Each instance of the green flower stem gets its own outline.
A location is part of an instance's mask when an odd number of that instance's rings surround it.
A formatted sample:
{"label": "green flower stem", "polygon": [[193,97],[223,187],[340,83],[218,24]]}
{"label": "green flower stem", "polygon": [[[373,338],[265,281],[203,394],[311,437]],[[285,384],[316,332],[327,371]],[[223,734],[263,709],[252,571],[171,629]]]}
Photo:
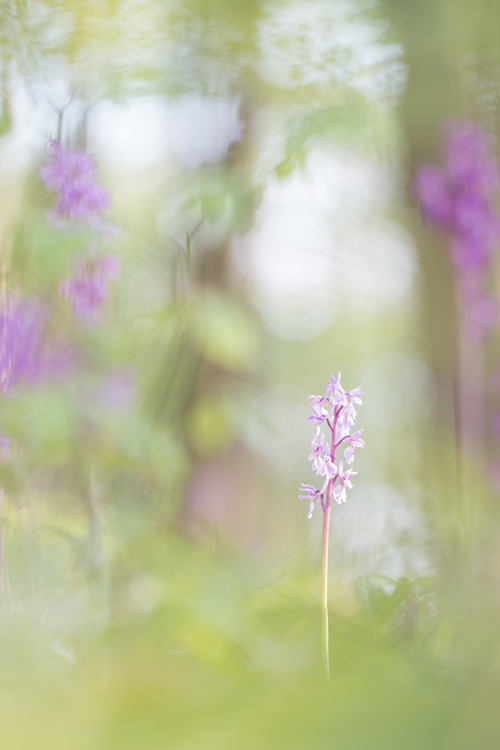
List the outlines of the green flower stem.
{"label": "green flower stem", "polygon": [[329,530],[331,506],[331,500],[333,488],[333,482],[331,479],[327,488],[327,495],[325,507],[323,511],[323,527],[322,550],[322,572],[321,595],[322,629],[322,655],[327,679],[329,680],[329,637],[328,614],[328,564],[329,542]]}

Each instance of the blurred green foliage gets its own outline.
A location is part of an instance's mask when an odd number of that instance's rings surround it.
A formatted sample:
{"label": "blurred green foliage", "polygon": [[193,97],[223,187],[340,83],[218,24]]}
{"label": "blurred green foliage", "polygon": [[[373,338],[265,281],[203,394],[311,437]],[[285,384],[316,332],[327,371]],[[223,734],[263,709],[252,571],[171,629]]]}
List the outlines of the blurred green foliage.
{"label": "blurred green foliage", "polygon": [[[449,750],[497,747],[500,728],[495,697],[499,686],[498,497],[481,464],[471,467],[476,494],[471,508],[459,491],[454,413],[454,314],[450,274],[436,241],[423,232],[415,210],[402,205],[414,164],[435,154],[442,117],[469,112],[498,134],[499,10],[494,2],[409,2],[162,0],[4,0],[0,9],[0,147],[6,151],[19,139],[14,91],[49,112],[36,149],[19,160],[23,184],[17,210],[7,209],[15,181],[6,169],[0,277],[13,293],[38,293],[49,307],[54,335],[71,335],[80,355],[78,379],[19,391],[1,402],[1,429],[14,440],[12,461],[1,466],[0,603],[0,744],[6,748],[143,750],[232,748]],[[297,175],[307,175],[311,156],[334,154],[387,166],[375,189],[382,194],[388,181],[396,196],[382,218],[408,226],[416,240],[416,284],[392,306],[368,309],[350,301],[342,265],[328,293],[340,301],[337,317],[309,338],[284,340],[272,332],[251,288],[238,277],[234,243],[262,227],[265,190],[289,186]],[[187,166],[107,169],[122,234],[113,241],[124,262],[123,281],[98,327],[75,330],[69,308],[56,291],[88,237],[56,230],[43,219],[52,199],[41,191],[36,169],[44,142],[55,135],[84,147],[92,140],[92,118],[99,105],[157,96],[162,101],[191,94],[238,100],[241,134],[217,161]],[[307,479],[308,434],[302,432],[309,392],[322,390],[330,369],[340,367],[366,387],[366,451],[358,467],[365,489],[351,501],[364,506],[358,517],[334,513],[330,596],[331,681],[326,683],[320,657],[318,526],[306,527],[305,508],[295,501],[298,481]],[[395,508],[401,495],[415,514],[415,524],[376,525],[382,514],[378,496]],[[132,374],[133,393],[115,405],[105,385],[115,373]],[[377,538],[366,554],[350,546],[365,518],[365,536]],[[344,266],[359,274],[370,258],[351,249]],[[313,233],[307,241],[318,282],[323,268]],[[382,262],[370,283],[377,287],[391,271]],[[397,573],[378,572],[377,563],[397,559]],[[285,438],[297,433],[300,453]]]}

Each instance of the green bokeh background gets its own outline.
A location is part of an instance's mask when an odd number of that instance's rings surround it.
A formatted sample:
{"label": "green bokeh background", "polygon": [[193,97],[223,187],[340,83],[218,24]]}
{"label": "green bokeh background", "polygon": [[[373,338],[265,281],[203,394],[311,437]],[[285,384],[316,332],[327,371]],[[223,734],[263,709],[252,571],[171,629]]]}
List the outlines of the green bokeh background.
{"label": "green bokeh background", "polygon": [[[180,750],[220,748],[409,748],[496,748],[499,740],[499,495],[493,478],[499,446],[488,422],[483,444],[465,455],[457,449],[457,329],[452,276],[444,240],[422,224],[409,187],[417,164],[438,157],[443,119],[467,116],[499,136],[500,7],[485,0],[383,0],[379,3],[336,0],[72,0],[3,0],[0,10],[0,196],[1,289],[50,299],[54,332],[74,335],[84,359],[79,378],[1,398],[0,428],[17,441],[11,463],[1,466],[3,547],[0,625],[0,739],[5,748]],[[121,230],[113,244],[124,270],[101,324],[77,330],[56,291],[74,256],[93,238],[53,228],[44,217],[54,198],[43,191],[37,172],[48,140],[59,134],[66,143],[92,150],[114,201],[110,217]],[[367,393],[358,417],[367,445],[356,457],[357,480],[345,506],[333,508],[330,571],[331,681],[324,678],[320,649],[320,512],[308,522],[306,504],[297,499],[299,482],[310,482],[308,402],[340,368],[346,389],[361,385]],[[196,160],[196,132],[204,143],[221,135],[196,109],[176,127],[188,130],[183,153],[150,149],[148,159],[131,158],[155,108],[170,107],[170,127],[186,102],[236,102],[241,135],[225,145],[217,160]],[[113,408],[99,389],[111,372],[124,372],[135,382],[134,395],[123,408]],[[295,251],[293,234],[308,258],[302,287],[285,294]],[[297,210],[309,191],[318,207],[305,236]],[[498,333],[491,334],[485,353],[486,372],[498,368]],[[486,375],[481,395],[487,415],[493,414],[498,396]],[[341,200],[351,170],[358,170],[354,186],[354,206]],[[362,233],[357,245],[341,239],[354,227]],[[292,198],[287,227],[278,203]],[[131,106],[143,113],[129,132]],[[364,198],[364,180],[372,179],[371,199]],[[341,185],[327,206],[331,180]],[[124,146],[123,130],[131,133],[130,154]],[[319,310],[307,330],[307,309]],[[277,234],[258,234],[264,224]]]}

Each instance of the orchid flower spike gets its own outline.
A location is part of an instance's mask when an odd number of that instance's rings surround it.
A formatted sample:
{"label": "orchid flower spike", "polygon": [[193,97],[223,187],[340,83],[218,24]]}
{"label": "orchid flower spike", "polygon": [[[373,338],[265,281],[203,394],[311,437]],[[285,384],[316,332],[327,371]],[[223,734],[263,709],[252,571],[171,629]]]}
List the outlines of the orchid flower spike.
{"label": "orchid flower spike", "polygon": [[[349,468],[344,468],[344,462],[350,467],[354,461],[355,449],[364,447],[365,443],[361,436],[363,429],[352,431],[357,415],[356,406],[361,404],[362,389],[358,387],[346,393],[341,384],[341,372],[337,376],[331,375],[324,396],[309,396],[313,414],[307,420],[316,424],[312,441],[312,450],[309,456],[313,469],[322,480],[320,489],[308,484],[303,484],[299,498],[309,500],[308,518],[311,518],[316,503],[320,501],[324,511],[328,508],[332,497],[339,504],[346,502],[346,488],[352,488],[351,477],[358,473]],[[343,448],[343,460],[337,461],[337,452]]]}

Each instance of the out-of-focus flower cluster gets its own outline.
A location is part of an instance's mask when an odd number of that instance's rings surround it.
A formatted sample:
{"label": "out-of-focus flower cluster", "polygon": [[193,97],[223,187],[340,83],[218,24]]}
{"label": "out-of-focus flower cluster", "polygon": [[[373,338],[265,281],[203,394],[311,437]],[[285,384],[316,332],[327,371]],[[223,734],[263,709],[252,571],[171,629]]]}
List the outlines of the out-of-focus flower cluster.
{"label": "out-of-focus flower cluster", "polygon": [[49,146],[50,161],[41,167],[40,174],[47,190],[59,193],[57,205],[50,214],[54,220],[75,220],[84,222],[99,230],[103,227],[101,213],[107,209],[110,203],[110,197],[108,191],[97,182],[97,164],[90,154],[80,149],[64,147],[59,141],[52,141]]}
{"label": "out-of-focus flower cluster", "polygon": [[[39,386],[65,377],[75,368],[77,359],[75,349],[68,339],[48,334],[48,321],[47,310],[39,301],[27,298],[22,300],[10,294],[0,308],[0,389],[6,397],[18,396],[20,387]],[[0,464],[5,464],[11,461],[15,441],[0,431]]]}
{"label": "out-of-focus flower cluster", "polygon": [[[92,156],[83,150],[66,147],[54,140],[49,146],[49,161],[40,168],[40,175],[47,189],[58,193],[58,202],[49,217],[58,228],[76,227],[92,230],[92,243],[84,256],[72,261],[73,273],[60,283],[60,294],[71,301],[74,317],[80,320],[95,322],[101,315],[109,296],[109,282],[120,275],[120,263],[116,254],[99,252],[100,239],[113,233],[113,227],[105,221],[101,213],[109,206],[110,198],[107,190],[97,183],[97,166]],[[19,386],[41,385],[67,375],[76,369],[78,356],[69,336],[56,333],[58,327],[51,325],[51,305],[33,297],[24,298],[10,294],[3,299],[0,308],[0,388],[7,396],[16,396]],[[0,464],[9,461],[11,456],[12,439],[0,432]],[[111,379],[106,391],[112,399],[118,389],[118,401],[123,400],[120,391],[120,383]]]}
{"label": "out-of-focus flower cluster", "polygon": [[40,303],[29,299],[15,299],[12,295],[0,309],[0,366],[1,390],[12,395],[14,389],[21,384],[37,384],[67,374],[76,361],[73,348],[68,341],[57,340],[46,335],[46,311]]}
{"label": "out-of-focus flower cluster", "polygon": [[[65,147],[59,141],[52,141],[49,146],[49,161],[40,168],[40,175],[47,190],[58,192],[58,202],[48,217],[58,226],[64,227],[69,225],[86,226],[103,236],[108,236],[116,233],[115,227],[105,220],[102,214],[110,204],[109,192],[97,182],[97,166],[93,157],[81,149]],[[109,295],[109,280],[117,278],[120,272],[120,261],[114,254],[98,255],[94,245],[86,260],[79,259],[74,265],[74,273],[61,283],[60,294],[71,301],[74,316],[82,320],[95,321],[100,317]]]}
{"label": "out-of-focus flower cluster", "polygon": [[[325,511],[332,497],[339,504],[346,501],[346,488],[352,488],[351,477],[358,473],[344,466],[344,460],[349,467],[353,463],[355,448],[366,445],[361,437],[363,430],[353,431],[357,414],[356,405],[362,403],[360,396],[363,392],[359,386],[347,393],[340,384],[341,375],[340,371],[336,379],[332,374],[324,396],[310,396],[313,415],[308,418],[315,426],[312,442],[312,450],[308,458],[313,462],[312,467],[318,476],[324,478],[320,489],[308,484],[301,484],[302,493],[299,497],[310,501],[308,515],[310,519],[316,502],[320,501]],[[344,448],[344,458],[336,464],[337,450]],[[325,437],[323,429],[327,430],[331,443]]]}
{"label": "out-of-focus flower cluster", "polygon": [[92,320],[97,319],[109,295],[109,280],[117,278],[120,273],[120,263],[116,255],[110,254],[87,259],[80,259],[75,263],[74,274],[63,281],[60,288],[62,296],[71,300],[74,314],[77,318]]}
{"label": "out-of-focus flower cluster", "polygon": [[500,238],[500,224],[494,204],[500,182],[500,172],[489,135],[472,123],[462,120],[455,120],[448,124],[444,152],[444,164],[441,169],[432,164],[423,164],[418,171],[414,184],[415,192],[426,220],[447,230],[450,240],[450,252],[457,275],[458,290],[463,303],[466,323],[471,336],[482,336],[486,328],[495,324],[498,316],[498,305],[485,288],[485,277],[494,251]]}

